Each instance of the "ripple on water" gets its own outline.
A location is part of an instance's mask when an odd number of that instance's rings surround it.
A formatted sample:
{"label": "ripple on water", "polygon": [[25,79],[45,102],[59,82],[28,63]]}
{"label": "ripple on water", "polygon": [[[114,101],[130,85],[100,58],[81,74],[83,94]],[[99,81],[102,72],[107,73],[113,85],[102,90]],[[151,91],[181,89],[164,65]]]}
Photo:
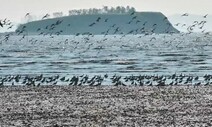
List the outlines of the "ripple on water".
{"label": "ripple on water", "polygon": [[163,54],[159,54],[159,56],[166,56],[164,57],[169,56],[173,57],[178,56],[187,56],[187,54],[175,53],[165,53]]}
{"label": "ripple on water", "polygon": [[[153,42],[149,42],[150,36],[139,38],[130,35],[123,39],[107,36],[108,40],[103,43],[98,43],[104,38],[100,36],[93,36],[91,42],[85,42],[83,38],[70,36],[61,36],[55,37],[53,41],[47,37],[31,36],[29,38],[31,37],[38,40],[38,42],[43,41],[34,45],[25,41],[21,42],[17,42],[21,37],[12,37],[8,43],[2,43],[0,48],[5,49],[0,51],[0,66],[1,74],[20,73],[29,74],[40,73],[50,74],[77,73],[88,73],[86,74],[95,73],[127,73],[131,74],[136,73],[146,73],[153,74],[158,73],[167,74],[180,72],[200,74],[204,72],[211,73],[212,67],[210,66],[212,62],[212,47],[208,46],[203,48],[195,48],[204,45],[210,45],[212,39],[210,38],[201,42],[196,43],[191,40],[197,39],[193,34],[186,38],[179,35],[166,36],[166,41],[170,43],[165,45],[163,35],[156,35],[157,41]],[[58,42],[64,42],[66,38],[69,38],[70,42],[66,44]],[[185,42],[179,45],[181,48],[175,46],[181,41]],[[87,49],[89,44],[91,49]],[[173,40],[176,36],[177,40]],[[75,42],[79,42],[78,46]],[[142,48],[138,48],[139,45]]]}

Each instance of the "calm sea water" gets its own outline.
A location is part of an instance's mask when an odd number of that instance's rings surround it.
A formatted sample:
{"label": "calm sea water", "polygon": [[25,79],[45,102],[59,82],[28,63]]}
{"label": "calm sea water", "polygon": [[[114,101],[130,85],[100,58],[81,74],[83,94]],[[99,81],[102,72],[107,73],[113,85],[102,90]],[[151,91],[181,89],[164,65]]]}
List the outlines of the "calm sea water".
{"label": "calm sea water", "polygon": [[[144,74],[155,75],[153,74],[169,75],[175,73],[179,73],[203,76],[205,74],[211,74],[212,70],[212,36],[205,36],[201,34],[186,35],[179,34],[175,35],[150,35],[146,36],[142,35],[128,35],[124,37],[120,35],[112,36],[103,36],[97,35],[93,37],[83,36],[54,36],[54,38],[39,36],[27,36],[21,41],[19,41],[22,36],[11,36],[7,42],[1,41],[0,48],[0,76],[9,75],[14,75],[18,74],[25,75],[36,75],[40,74],[49,75],[80,75],[84,74],[93,75],[100,75],[107,74],[111,75],[115,74],[122,75],[133,75]],[[5,39],[1,35],[0,40]]]}

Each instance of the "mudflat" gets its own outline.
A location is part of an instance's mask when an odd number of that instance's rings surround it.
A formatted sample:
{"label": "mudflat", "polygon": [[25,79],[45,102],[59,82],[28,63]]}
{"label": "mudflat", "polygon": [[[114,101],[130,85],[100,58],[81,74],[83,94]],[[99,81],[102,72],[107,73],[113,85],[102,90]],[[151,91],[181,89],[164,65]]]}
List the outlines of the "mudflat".
{"label": "mudflat", "polygon": [[10,86],[0,87],[0,126],[3,127],[60,127],[74,127],[78,126],[99,127],[118,127],[116,126],[123,127],[127,126],[132,127],[137,127],[144,126],[142,127],[157,126],[171,127],[184,126],[212,126],[212,86],[201,86],[195,87],[189,86],[171,86],[159,87],[155,86],[147,87],[123,86],[101,86],[97,87],[85,86],[44,86],[36,87],[16,86],[12,87]]}

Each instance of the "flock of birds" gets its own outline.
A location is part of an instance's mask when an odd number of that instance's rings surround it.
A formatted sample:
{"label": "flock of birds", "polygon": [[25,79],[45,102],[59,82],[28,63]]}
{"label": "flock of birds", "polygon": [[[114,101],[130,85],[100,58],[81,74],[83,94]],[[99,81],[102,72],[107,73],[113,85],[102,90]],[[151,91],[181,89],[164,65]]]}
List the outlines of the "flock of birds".
{"label": "flock of birds", "polygon": [[[57,76],[45,77],[42,73],[41,75],[35,76],[31,76],[13,75],[15,76],[10,75],[2,77],[0,77],[0,86],[9,85],[13,85],[11,86],[18,85],[35,86],[46,85],[50,84],[53,85],[57,85],[59,84],[73,86],[98,86],[105,85],[102,83],[106,80],[111,81],[114,86],[173,86],[186,85],[190,86],[211,85],[212,83],[211,78],[212,80],[212,75],[207,75],[207,74],[202,77],[196,76],[187,75],[179,74],[181,75],[174,74],[169,76],[161,75],[143,75],[133,76],[135,75],[127,76],[123,77],[115,74],[111,77],[110,78],[107,74],[103,75],[105,76],[97,75],[90,77],[87,75],[83,75],[70,77],[55,75]],[[108,82],[107,82],[105,82],[110,84],[112,84]]]}
{"label": "flock of birds", "polygon": [[[178,75],[174,74],[170,76],[160,76],[156,75],[150,76],[145,75],[133,76],[129,76],[123,77],[115,75],[110,78],[107,74],[103,76],[97,75],[91,78],[90,79],[88,75],[74,76],[72,78],[62,77],[58,76],[60,75],[49,77],[45,77],[42,75],[36,76],[34,77],[17,75],[15,76],[10,76],[0,77],[0,86],[4,86],[6,84],[17,85],[38,86],[48,84],[56,85],[61,83],[65,83],[69,85],[79,86],[83,85],[96,86],[101,86],[105,79],[110,79],[113,85],[118,86],[128,86],[126,85],[142,86],[146,85],[149,86],[153,86],[180,85],[182,84],[187,85],[191,85],[198,86],[202,84],[207,85],[212,84],[211,79],[212,75],[206,75],[200,80],[199,76],[194,77],[192,76]],[[157,24],[153,24],[151,31],[146,32],[145,27],[148,22],[144,22],[141,26],[141,28],[134,29],[125,34],[121,32],[121,28],[117,24],[113,24],[110,28],[105,31],[101,33],[104,37],[100,42],[104,42],[108,39],[106,35],[109,35],[109,31],[114,30],[113,34],[121,34],[120,40],[127,36],[125,35],[131,34],[135,35],[139,34],[138,38],[142,38],[143,36],[154,35],[154,33],[157,28]],[[63,23],[63,20],[57,20],[55,23],[47,25],[45,28],[38,28],[37,31],[40,36],[45,36],[49,35],[53,39],[55,35],[58,36],[62,34],[64,30],[60,30],[55,32],[51,32],[53,30],[58,26]],[[9,33],[4,35],[4,39],[1,41],[5,42],[9,41],[10,36],[15,34],[21,36],[21,39],[18,41],[21,41],[27,37],[28,35],[26,31],[26,26],[23,25],[21,29],[18,30],[13,33]],[[196,21],[191,25],[187,29],[189,33],[181,33],[181,37],[186,35],[191,34],[195,27],[199,27],[199,29],[203,29],[207,21],[204,20],[200,22]],[[10,20],[6,19],[0,21],[0,27],[4,27],[8,26],[8,29],[10,29],[14,26]],[[137,19],[136,12],[133,12],[129,15],[132,17],[127,24],[131,24],[133,23],[137,24],[141,22],[141,21]],[[99,17],[93,22],[87,25],[92,28],[100,22],[109,22],[110,19],[104,19]],[[94,37],[94,34],[88,32],[85,33],[76,33],[75,37],[76,36],[83,35],[88,35],[84,39],[89,43],[90,37]],[[39,40],[33,38],[27,41],[33,44],[38,42]],[[168,24],[168,27],[166,31],[167,34],[174,34],[168,30],[171,25],[172,24]],[[203,30],[202,32],[206,38],[210,33]],[[155,41],[158,39],[154,36],[148,41]],[[48,18],[51,15],[45,14],[42,19]],[[81,42],[74,40],[72,42],[78,44]],[[64,43],[67,43],[71,40],[65,39]],[[189,16],[186,12],[182,17]],[[169,18],[165,17],[162,21],[166,21]],[[180,22],[174,25],[179,27]],[[207,18],[208,15],[204,15],[203,18]],[[28,12],[25,16],[26,17],[30,15]],[[182,24],[182,27],[186,26],[186,24]],[[46,30],[50,32],[45,32],[41,30]],[[67,23],[67,27],[71,26]],[[39,41],[44,43],[44,40]],[[89,47],[93,44],[91,43]]]}
{"label": "flock of birds", "polygon": [[[188,34],[193,33],[191,32],[195,29],[193,28],[198,28],[203,31],[200,32],[205,33],[206,36],[207,34],[208,36],[209,32],[205,32],[205,30],[203,30],[204,27],[207,22],[206,20],[201,20],[203,21],[198,22],[200,21],[194,21],[193,24],[187,27],[187,31],[190,33]],[[182,24],[179,23],[175,24],[175,26],[180,26],[181,24],[183,28],[184,26],[185,28],[186,24]],[[186,13],[182,15],[183,17],[188,16],[190,15],[187,13]],[[209,14],[207,14],[203,16],[203,19],[206,19],[208,15]]]}
{"label": "flock of birds", "polygon": [[2,28],[6,26],[8,26],[7,30],[8,29],[10,29],[14,26],[11,21],[6,18],[4,20],[0,20],[0,27],[2,27]]}
{"label": "flock of birds", "polygon": [[[128,20],[130,21],[125,24],[131,24],[139,24],[139,25],[139,28],[133,29],[126,33],[122,32],[122,28],[116,24],[111,25],[107,30],[101,32],[101,34],[106,38],[103,38],[101,42],[103,42],[107,40],[107,35],[113,34],[114,35],[123,35],[119,38],[122,39],[127,35],[131,34],[132,35],[137,35],[142,34],[137,38],[141,38],[144,36],[151,35],[155,34],[155,30],[156,30],[158,25],[157,23],[153,24],[151,29],[146,29],[146,27],[148,23],[147,21],[143,22],[139,20],[136,12],[131,12],[133,13],[129,14],[132,18]],[[37,31],[38,35],[42,35],[45,36],[49,35],[50,38],[54,38],[55,34],[57,36],[62,35],[64,31],[62,30],[54,31],[56,27],[63,23],[63,20],[57,20],[56,22],[48,25],[43,28],[37,28]],[[182,25],[182,27],[187,27],[188,32],[184,33],[180,33],[183,35],[181,36],[187,35],[193,33],[194,28],[198,27],[198,28],[202,30],[202,33],[206,36],[210,34],[210,33],[203,29],[205,25],[208,21],[204,20],[200,22],[196,21],[191,25],[177,23],[175,26],[179,26]],[[4,39],[2,41],[8,42],[10,36],[13,35],[22,35],[22,36],[19,41],[25,40],[28,35],[28,33],[26,29],[27,26],[23,25],[21,29],[15,31],[15,33],[10,33],[6,34]],[[94,26],[101,22],[106,22],[104,23],[111,21],[108,18],[104,19],[102,17],[98,17],[95,21],[87,25],[90,27],[96,27]],[[3,19],[5,20],[0,20],[0,25],[1,27],[8,26],[8,30],[15,26],[9,21],[11,20]],[[164,32],[164,33],[169,34],[177,33],[169,30],[171,26],[171,25],[168,21],[167,23],[168,18],[164,17],[163,21],[166,23],[167,27]],[[90,32],[85,32],[83,33],[76,33],[75,36],[84,35],[88,35],[85,38],[88,42],[91,37],[94,37],[94,34]],[[39,40],[32,38],[29,42],[34,43],[38,42]],[[46,19],[51,15],[47,14],[42,17],[42,20]],[[189,15],[190,14],[186,13],[182,15],[182,17],[189,16]],[[153,37],[149,40],[151,41],[156,40],[156,39],[157,38]],[[203,16],[204,19],[206,19],[208,15],[208,14]],[[28,13],[24,16],[26,17],[30,15],[30,13]],[[65,42],[69,41],[68,37],[65,41]],[[67,24],[67,27],[70,27],[70,24]],[[45,40],[40,40],[42,42]],[[143,23],[141,24],[140,24],[138,23]]]}

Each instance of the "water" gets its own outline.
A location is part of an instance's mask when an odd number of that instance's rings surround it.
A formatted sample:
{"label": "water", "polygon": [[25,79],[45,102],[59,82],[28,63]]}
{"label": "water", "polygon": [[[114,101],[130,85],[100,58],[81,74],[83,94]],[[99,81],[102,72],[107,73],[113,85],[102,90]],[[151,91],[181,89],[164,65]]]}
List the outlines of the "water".
{"label": "water", "polygon": [[51,76],[59,74],[64,76],[69,75],[80,75],[84,74],[93,75],[102,75],[106,74],[113,75],[115,74],[120,75],[134,75],[145,74],[152,75],[156,74],[163,75],[169,75],[174,73],[192,75],[197,75],[202,76],[205,74],[211,74],[212,66],[212,36],[208,35],[198,34],[187,35],[178,34],[174,35],[150,35],[146,36],[142,35],[128,35],[124,37],[121,35],[116,35],[106,36],[96,35],[92,37],[84,36],[54,36],[54,38],[39,36],[28,36],[19,42],[22,36],[11,36],[7,42],[3,41],[4,37],[0,37],[0,76],[21,74],[22,75],[37,75],[42,74]]}

